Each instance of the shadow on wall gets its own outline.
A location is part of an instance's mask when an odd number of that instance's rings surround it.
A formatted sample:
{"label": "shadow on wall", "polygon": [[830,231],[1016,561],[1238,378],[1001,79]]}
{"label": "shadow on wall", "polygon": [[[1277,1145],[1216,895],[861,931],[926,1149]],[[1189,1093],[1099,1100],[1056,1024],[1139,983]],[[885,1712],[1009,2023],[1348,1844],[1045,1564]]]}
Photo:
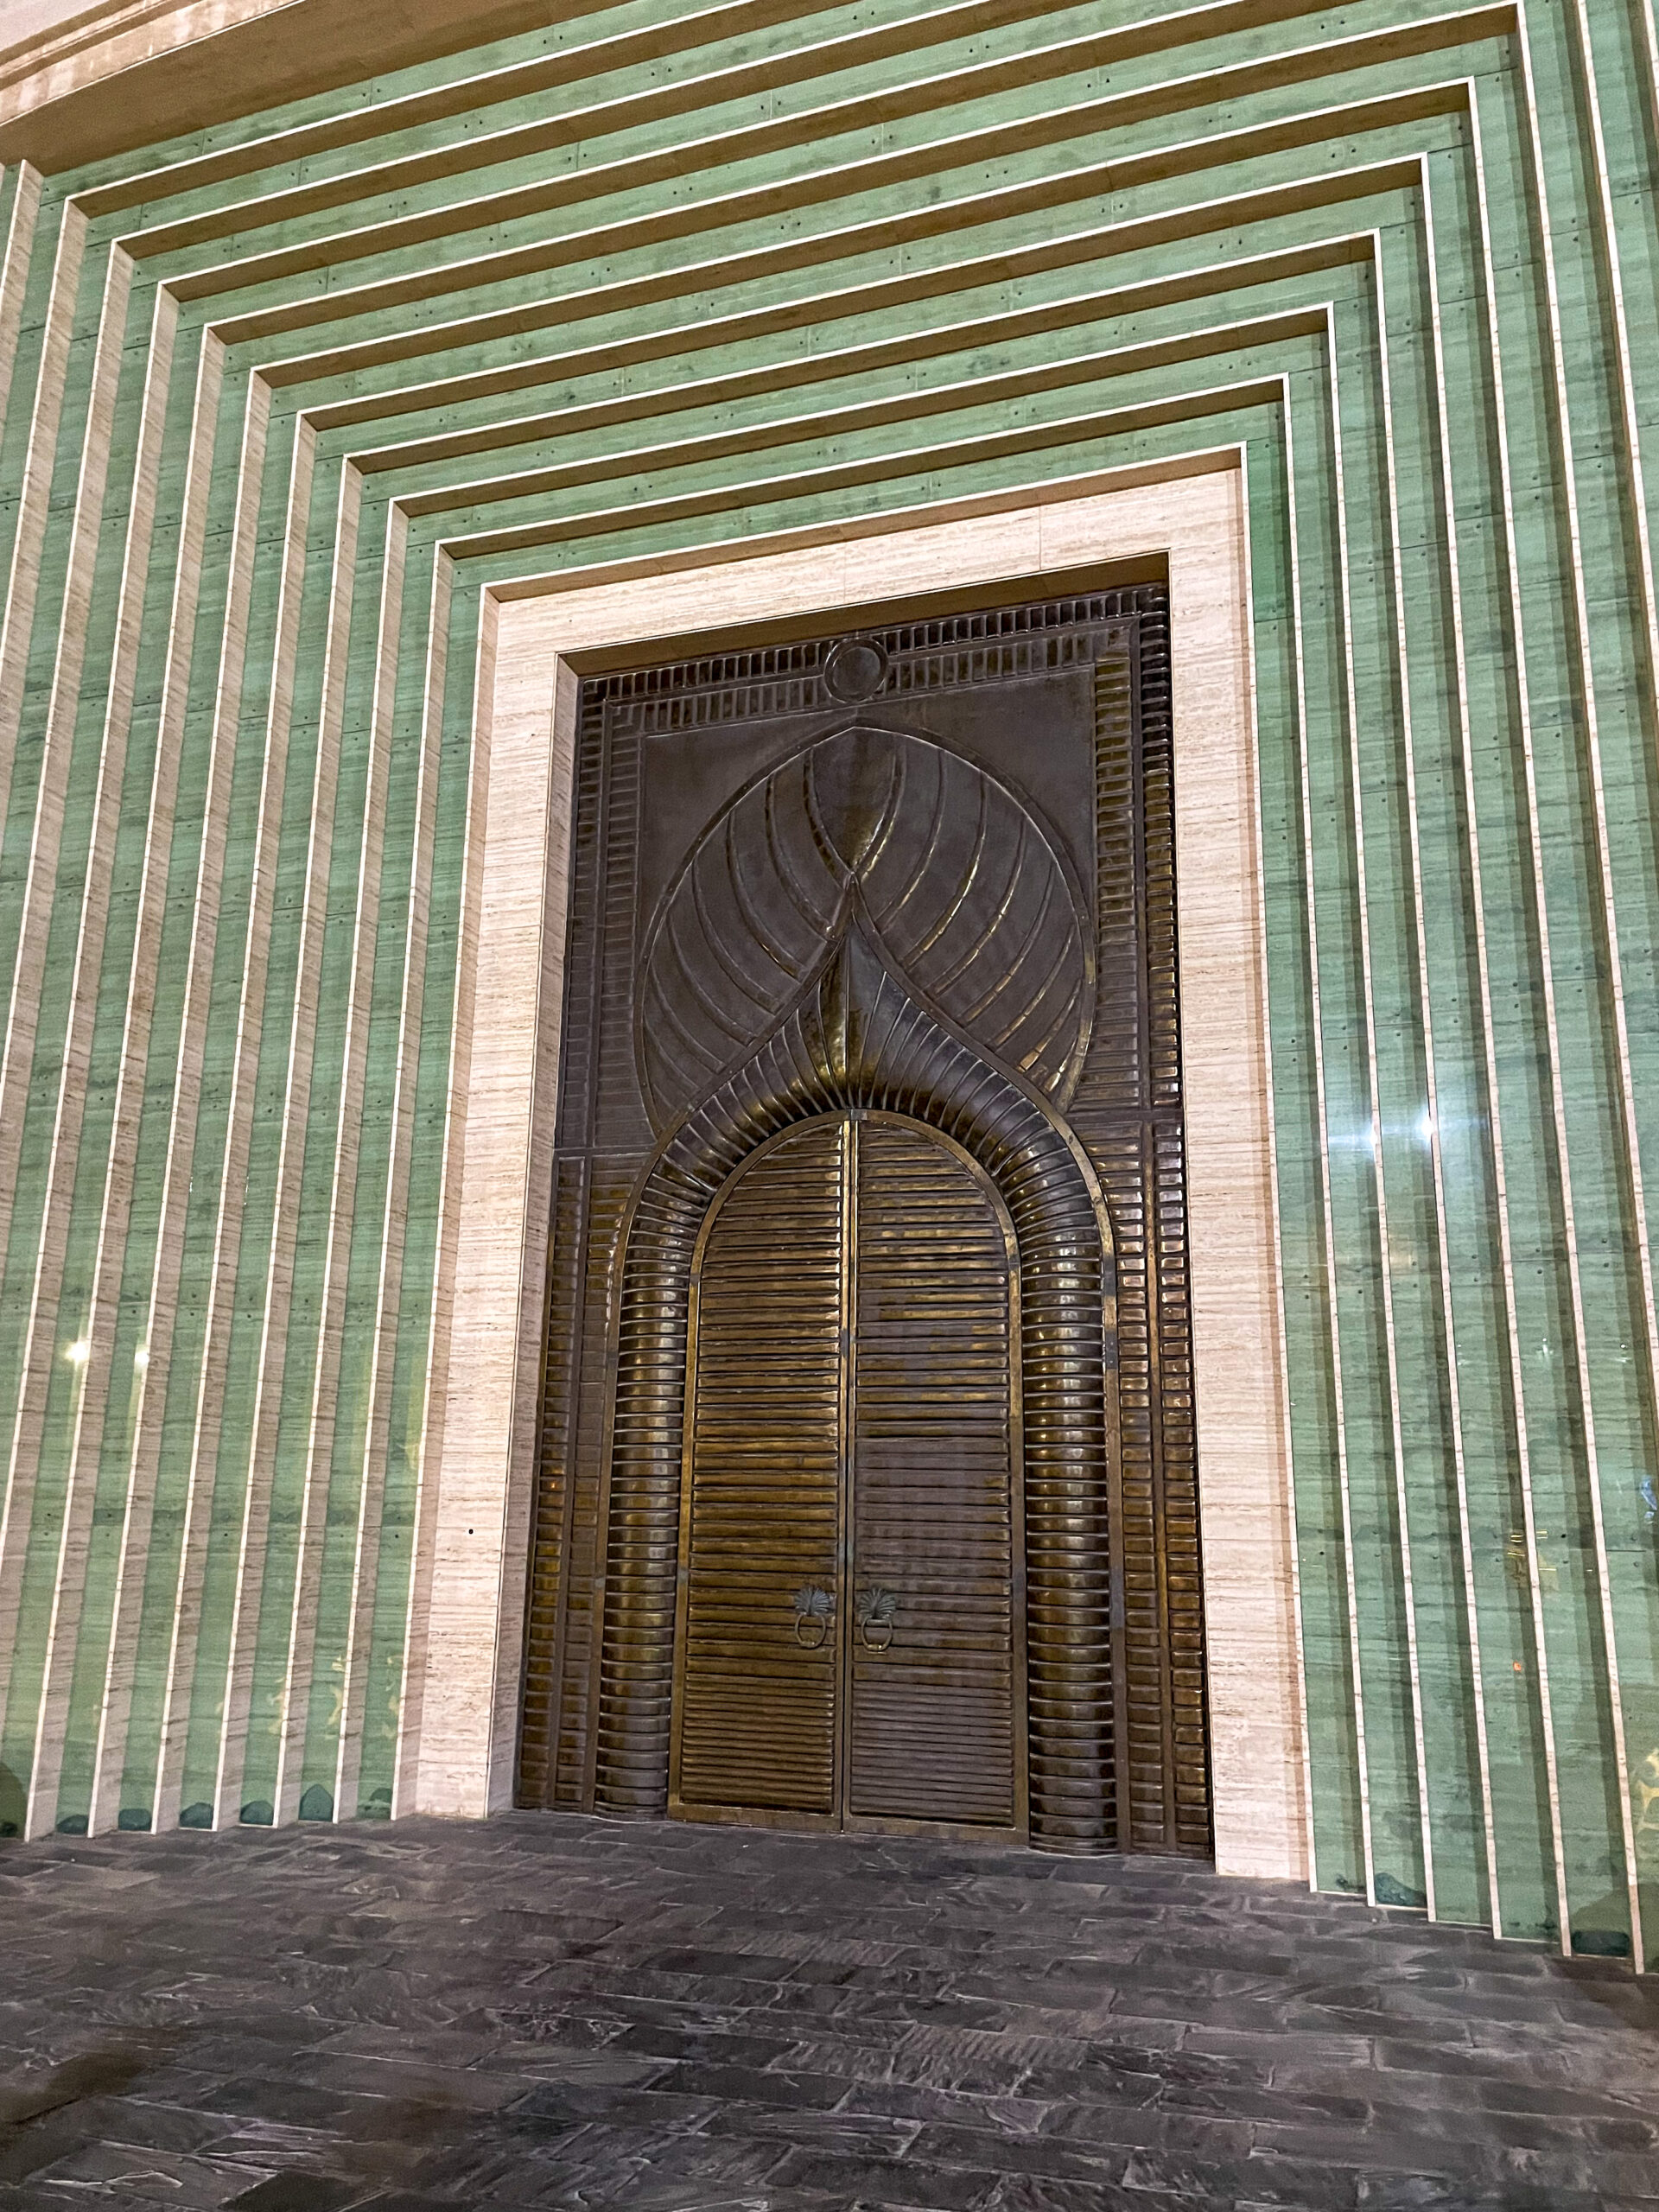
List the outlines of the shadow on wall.
{"label": "shadow on wall", "polygon": [[6,1765],[0,1764],[0,1839],[22,1836],[26,1812],[26,1792],[22,1780]]}

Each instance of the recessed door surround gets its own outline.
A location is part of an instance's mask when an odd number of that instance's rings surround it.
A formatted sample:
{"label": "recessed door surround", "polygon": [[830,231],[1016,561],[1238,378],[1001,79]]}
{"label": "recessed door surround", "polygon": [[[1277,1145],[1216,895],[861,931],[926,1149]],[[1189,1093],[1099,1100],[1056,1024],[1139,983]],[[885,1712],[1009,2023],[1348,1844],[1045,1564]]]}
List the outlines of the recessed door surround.
{"label": "recessed door surround", "polygon": [[1209,1827],[1185,1271],[1165,594],[1146,586],[856,629],[583,681],[520,1800],[625,1814],[833,1826],[927,1823],[1022,1835],[1046,1848],[1206,1850]]}

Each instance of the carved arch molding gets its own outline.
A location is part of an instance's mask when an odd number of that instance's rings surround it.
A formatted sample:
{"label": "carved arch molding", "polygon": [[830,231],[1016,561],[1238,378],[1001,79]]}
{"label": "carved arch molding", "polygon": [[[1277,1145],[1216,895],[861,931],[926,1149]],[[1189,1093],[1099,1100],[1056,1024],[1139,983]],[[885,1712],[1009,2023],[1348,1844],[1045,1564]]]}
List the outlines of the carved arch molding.
{"label": "carved arch molding", "polygon": [[1062,1850],[1208,1851],[1210,1834],[1182,1155],[1166,593],[1150,585],[921,620],[586,678],[582,694],[518,1802],[651,1817],[667,1810],[675,1706],[692,1271],[709,1209],[749,1158],[792,1125],[850,1112],[900,1117],[939,1131],[976,1163],[1002,1200],[1017,1245],[1023,1555],[1024,1745],[1032,1843]]}

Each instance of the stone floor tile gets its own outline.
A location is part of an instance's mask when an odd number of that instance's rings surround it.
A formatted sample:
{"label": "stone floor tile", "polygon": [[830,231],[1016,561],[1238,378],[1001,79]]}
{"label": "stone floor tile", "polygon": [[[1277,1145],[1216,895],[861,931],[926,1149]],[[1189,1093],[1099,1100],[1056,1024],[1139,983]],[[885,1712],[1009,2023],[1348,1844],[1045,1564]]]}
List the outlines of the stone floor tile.
{"label": "stone floor tile", "polygon": [[999,2133],[1014,2135],[1034,2134],[1049,2122],[1058,2108],[1051,2103],[1022,2097],[987,2097],[961,2091],[888,2081],[853,2082],[838,2110],[920,2120],[937,2119],[950,2124],[974,2124]]}
{"label": "stone floor tile", "polygon": [[1567,1961],[1401,1913],[1279,1885],[1226,1883],[1187,1861],[1058,1859],[926,1840],[810,1837],[512,1814],[493,1821],[54,1840],[0,1850],[0,2212],[246,2205],[255,2212],[506,2212],[519,2206],[576,2212],[1657,2212],[1659,2199],[1659,1992],[1606,1961]]}
{"label": "stone floor tile", "polygon": [[367,2192],[360,2183],[295,2171],[285,2171],[269,2176],[228,2201],[241,2212],[346,2212],[346,2208],[360,2202]]}
{"label": "stone floor tile", "polygon": [[693,2060],[674,2067],[671,2078],[675,2088],[683,2094],[716,2100],[734,2099],[779,2107],[808,2113],[833,2108],[843,2101],[849,2088],[844,2077],[814,2075],[789,2065],[762,2069]]}
{"label": "stone floor tile", "polygon": [[918,2209],[918,2212],[976,2212],[988,2202],[1000,2177],[993,2167],[976,2171],[926,2165],[912,2159],[880,2163],[855,2155],[842,2155],[813,2147],[800,2147],[788,2153],[772,2176],[781,2188],[813,2190],[847,2201],[868,2196],[880,2204]]}
{"label": "stone floor tile", "polygon": [[42,2202],[67,2206],[80,2202],[101,2204],[109,2195],[124,2194],[175,2206],[182,2212],[212,2212],[248,2189],[250,2177],[245,2170],[213,2160],[155,2147],[95,2141],[36,2171],[30,2178]]}
{"label": "stone floor tile", "polygon": [[1123,2176],[1128,2155],[1121,2145],[1099,2141],[1071,2140],[1052,2134],[1029,2135],[1014,2139],[989,2136],[982,2130],[931,2122],[923,2125],[910,2153],[918,2163],[946,2169],[963,2168],[972,2171],[1034,2175],[1116,2184]]}
{"label": "stone floor tile", "polygon": [[705,2124],[702,2133],[709,2137],[733,2135],[801,2146],[810,2146],[895,2160],[906,2155],[921,2130],[920,2121],[861,2114],[842,2110],[812,2110],[734,2101],[721,2104]]}
{"label": "stone floor tile", "polygon": [[1253,2142],[1250,2123],[1151,2107],[1122,2110],[1091,2102],[1057,2107],[1046,2133],[1082,2143],[1106,2144],[1127,2149],[1171,2151],[1224,2163],[1249,2157]]}
{"label": "stone floor tile", "polygon": [[762,2185],[786,2159],[799,2155],[772,2139],[758,2143],[739,2139],[686,2138],[654,2133],[595,2127],[580,2144],[572,2145],[572,2157],[561,2171],[550,2172],[545,2188],[531,2202],[555,2205],[626,2208],[626,2212],[669,2212],[669,2208],[696,2205]]}

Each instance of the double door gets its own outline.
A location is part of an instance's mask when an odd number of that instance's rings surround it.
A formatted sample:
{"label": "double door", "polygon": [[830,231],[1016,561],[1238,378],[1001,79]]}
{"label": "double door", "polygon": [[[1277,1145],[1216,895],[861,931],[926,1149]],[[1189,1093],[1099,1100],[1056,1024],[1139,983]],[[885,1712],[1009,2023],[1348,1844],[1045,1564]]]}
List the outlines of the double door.
{"label": "double door", "polygon": [[935,1824],[1020,1833],[1025,1822],[1017,1269],[1007,1219],[984,1177],[955,1146],[923,1125],[883,1116],[842,1114],[810,1122],[759,1151],[727,1186],[705,1226],[694,1279],[688,1367],[671,1803],[678,1816],[817,1827]]}

